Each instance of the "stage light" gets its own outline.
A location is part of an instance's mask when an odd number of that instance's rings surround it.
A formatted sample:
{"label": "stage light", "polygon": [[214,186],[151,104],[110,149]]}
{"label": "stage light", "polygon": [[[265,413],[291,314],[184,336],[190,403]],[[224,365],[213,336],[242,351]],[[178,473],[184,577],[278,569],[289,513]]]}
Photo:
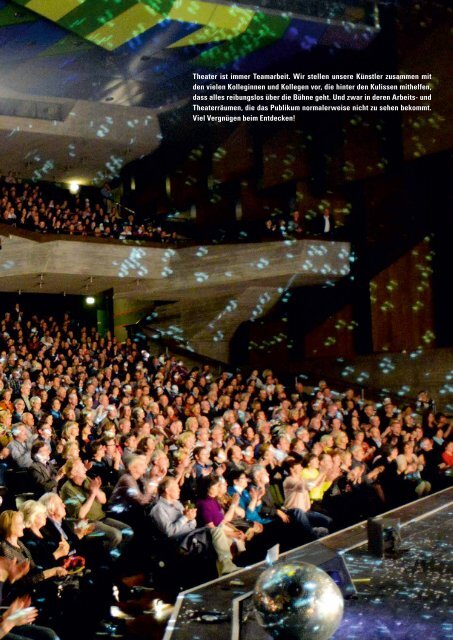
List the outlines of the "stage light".
{"label": "stage light", "polygon": [[77,182],[73,181],[72,180],[69,184],[69,190],[71,194],[75,195],[79,192],[80,186]]}
{"label": "stage light", "polygon": [[95,304],[95,298],[92,296],[87,296],[85,299],[86,304],[91,305]]}

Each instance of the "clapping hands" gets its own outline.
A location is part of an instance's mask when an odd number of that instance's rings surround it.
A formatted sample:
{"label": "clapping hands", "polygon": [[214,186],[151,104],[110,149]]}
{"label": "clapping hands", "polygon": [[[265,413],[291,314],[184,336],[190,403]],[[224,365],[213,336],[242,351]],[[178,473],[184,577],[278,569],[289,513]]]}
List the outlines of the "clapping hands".
{"label": "clapping hands", "polygon": [[19,580],[27,574],[30,568],[30,563],[26,561],[20,563],[15,559],[9,559],[5,557],[0,557],[0,575],[4,578],[3,582],[4,581],[8,580],[11,584]]}
{"label": "clapping hands", "polygon": [[97,494],[101,487],[101,483],[102,483],[101,479],[98,475],[90,481],[89,489],[92,494]]}
{"label": "clapping hands", "polygon": [[33,607],[30,607],[31,601],[31,597],[27,595],[22,597],[15,599],[11,605],[5,611],[1,619],[1,625],[7,633],[14,627],[33,623],[38,615],[37,609]]}

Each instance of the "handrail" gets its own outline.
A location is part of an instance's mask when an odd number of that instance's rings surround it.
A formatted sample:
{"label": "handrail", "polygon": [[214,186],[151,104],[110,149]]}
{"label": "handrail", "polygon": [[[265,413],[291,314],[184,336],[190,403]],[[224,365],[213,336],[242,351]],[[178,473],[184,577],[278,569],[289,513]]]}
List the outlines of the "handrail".
{"label": "handrail", "polygon": [[[120,245],[142,245],[161,248],[168,243],[160,242],[147,241],[134,237],[122,239],[97,237],[96,236],[74,235],[63,233],[59,234],[43,233],[14,226],[11,226],[5,223],[0,223],[0,236],[8,237],[9,236],[16,236],[36,242],[41,243],[60,241],[70,241],[68,242],[80,241],[92,243],[96,243]],[[178,239],[178,244],[182,244],[185,242]]]}
{"label": "handrail", "polygon": [[301,240],[318,240],[324,242],[336,242],[338,241],[347,242],[351,241],[346,238],[341,237],[325,238],[319,235],[311,235],[307,234],[300,238],[266,237],[249,237],[236,240],[230,237],[221,242],[213,238],[205,237],[197,239],[187,238],[178,238],[175,240],[171,238],[167,241],[158,242],[144,239],[138,236],[133,236],[122,239],[118,238],[104,237],[98,237],[90,235],[79,235],[66,233],[56,234],[52,233],[35,231],[2,222],[0,222],[0,235],[5,237],[16,236],[36,242],[43,243],[58,241],[67,241],[71,242],[78,241],[117,245],[135,245],[158,248],[167,247],[181,248],[205,245],[216,245],[223,246],[231,244],[238,245],[251,243],[255,244],[260,243],[268,243],[283,242],[286,240],[294,241]]}

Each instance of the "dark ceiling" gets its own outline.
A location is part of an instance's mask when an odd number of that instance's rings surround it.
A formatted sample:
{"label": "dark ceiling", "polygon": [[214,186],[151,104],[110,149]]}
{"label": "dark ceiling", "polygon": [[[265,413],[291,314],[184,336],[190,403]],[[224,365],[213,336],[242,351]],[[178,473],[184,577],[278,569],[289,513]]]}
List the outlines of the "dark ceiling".
{"label": "dark ceiling", "polygon": [[[369,52],[386,50],[379,42],[390,34],[379,22],[376,2],[368,0],[241,0],[236,4],[220,0],[28,0],[0,0],[0,173],[14,168],[22,176],[36,179],[93,181],[117,175],[126,164],[156,150],[172,127],[172,137],[185,132],[177,112],[190,106],[194,72],[218,69],[241,71],[294,70],[308,63],[317,70],[341,63],[347,68],[368,59],[375,65],[389,63]],[[381,0],[378,8],[395,12],[396,44],[389,43],[389,51],[398,51],[399,61],[392,52],[391,68],[433,73],[434,88],[443,88],[433,94],[433,115],[422,122],[405,119],[405,153],[415,158],[414,144],[420,154],[444,148],[448,137],[448,114],[452,101],[444,73],[451,68],[445,43],[448,33],[449,4],[442,0]]]}
{"label": "dark ceiling", "polygon": [[138,106],[152,109],[173,104],[190,95],[192,71],[215,67],[260,71],[277,60],[282,64],[302,50],[308,50],[319,45],[358,49],[367,45],[377,29],[373,3],[366,0],[323,1],[299,0],[290,3],[286,0],[256,2],[245,0],[240,7],[232,3],[191,0],[123,0],[119,2],[100,0],[68,0],[64,3],[53,0],[18,0],[14,3],[0,0],[0,58],[2,85],[18,92],[35,95],[113,103],[126,106]]}

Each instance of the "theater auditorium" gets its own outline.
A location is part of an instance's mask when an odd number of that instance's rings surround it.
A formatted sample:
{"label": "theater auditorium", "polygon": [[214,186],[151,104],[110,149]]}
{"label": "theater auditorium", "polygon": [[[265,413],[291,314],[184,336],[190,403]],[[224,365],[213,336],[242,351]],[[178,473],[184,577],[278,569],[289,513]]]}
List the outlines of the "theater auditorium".
{"label": "theater auditorium", "polygon": [[[452,101],[447,52],[452,13],[445,0],[273,0],[0,0],[0,638],[11,640],[141,639],[310,640],[408,640],[416,636],[431,640],[451,637],[451,517],[453,505],[453,342],[448,297],[451,287],[451,191]],[[387,99],[386,81],[397,87]]]}

